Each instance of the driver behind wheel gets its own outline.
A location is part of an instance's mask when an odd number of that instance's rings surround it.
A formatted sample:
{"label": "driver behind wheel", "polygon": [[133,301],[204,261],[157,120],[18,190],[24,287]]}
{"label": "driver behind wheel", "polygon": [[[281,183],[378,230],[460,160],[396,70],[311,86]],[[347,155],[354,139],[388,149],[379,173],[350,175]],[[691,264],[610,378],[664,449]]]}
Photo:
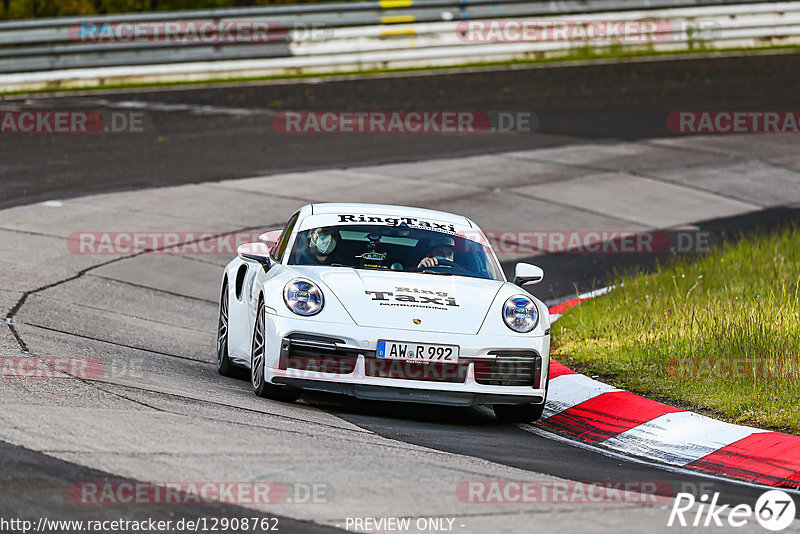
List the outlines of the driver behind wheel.
{"label": "driver behind wheel", "polygon": [[450,262],[454,262],[455,248],[455,243],[454,239],[448,236],[443,236],[431,239],[427,255],[419,263],[418,268],[427,267],[431,267],[439,265],[439,258]]}
{"label": "driver behind wheel", "polygon": [[303,264],[318,265],[329,265],[333,260],[332,255],[338,244],[342,240],[338,230],[332,227],[324,227],[322,228],[316,228],[310,232],[307,248],[303,254]]}

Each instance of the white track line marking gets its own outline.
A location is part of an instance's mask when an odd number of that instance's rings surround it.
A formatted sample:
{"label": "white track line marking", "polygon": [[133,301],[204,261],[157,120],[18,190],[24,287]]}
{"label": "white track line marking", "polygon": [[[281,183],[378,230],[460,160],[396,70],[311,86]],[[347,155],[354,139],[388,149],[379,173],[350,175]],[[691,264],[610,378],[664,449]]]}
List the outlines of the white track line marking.
{"label": "white track line marking", "polygon": [[663,415],[624,432],[603,442],[603,446],[622,452],[655,459],[669,464],[683,466],[748,436],[765,431],[723,422],[692,412],[678,412]]}
{"label": "white track line marking", "polygon": [[[647,466],[671,473],[691,476],[758,489],[764,491],[775,488],[769,486],[711,474],[706,472],[693,470],[666,464],[656,463],[651,459],[645,459],[619,453],[594,445],[568,438],[534,426],[530,424],[518,424],[516,427],[540,437],[567,444],[582,449],[590,451],[618,460]],[[800,496],[800,491],[789,488],[781,487],[781,491]]]}
{"label": "white track line marking", "polygon": [[550,382],[546,405],[543,417],[545,419],[604,393],[622,390],[594,380],[582,374],[568,374],[553,378]]}

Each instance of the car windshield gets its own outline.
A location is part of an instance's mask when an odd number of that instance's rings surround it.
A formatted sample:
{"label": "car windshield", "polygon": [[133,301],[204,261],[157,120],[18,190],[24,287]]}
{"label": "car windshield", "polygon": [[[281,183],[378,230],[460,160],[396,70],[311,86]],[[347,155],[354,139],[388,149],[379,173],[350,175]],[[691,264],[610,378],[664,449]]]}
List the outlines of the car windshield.
{"label": "car windshield", "polygon": [[464,276],[494,280],[502,280],[501,271],[490,251],[482,244],[456,235],[405,226],[393,227],[374,225],[355,225],[351,226],[331,226],[314,228],[299,232],[289,259],[289,265],[322,265],[363,269],[391,270],[405,272],[419,272],[431,274]]}

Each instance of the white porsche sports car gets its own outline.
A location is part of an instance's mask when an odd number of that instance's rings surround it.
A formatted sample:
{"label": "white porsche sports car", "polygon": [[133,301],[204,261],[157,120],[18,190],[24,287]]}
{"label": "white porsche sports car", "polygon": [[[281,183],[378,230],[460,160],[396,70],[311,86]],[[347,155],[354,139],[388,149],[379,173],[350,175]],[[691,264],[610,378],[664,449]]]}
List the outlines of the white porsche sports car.
{"label": "white porsche sports car", "polygon": [[542,280],[543,270],[533,265],[517,263],[514,283],[508,283],[483,232],[467,217],[424,209],[384,205],[331,203],[305,205],[291,217],[282,231],[263,234],[259,242],[239,246],[239,255],[226,266],[222,279],[217,352],[218,372],[231,377],[249,368],[253,388],[259,396],[292,402],[302,389],[346,394],[365,399],[459,405],[491,404],[499,420],[527,423],[541,418],[548,386],[550,331],[548,309],[520,286]]}

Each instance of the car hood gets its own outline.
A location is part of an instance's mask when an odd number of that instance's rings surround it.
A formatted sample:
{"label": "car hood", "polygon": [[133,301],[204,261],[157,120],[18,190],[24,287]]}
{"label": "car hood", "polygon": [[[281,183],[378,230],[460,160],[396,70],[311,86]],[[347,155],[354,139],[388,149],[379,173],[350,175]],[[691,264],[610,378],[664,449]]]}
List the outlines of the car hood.
{"label": "car hood", "polygon": [[505,282],[458,276],[431,275],[385,271],[359,270],[347,268],[322,269],[318,267],[295,267],[298,273],[322,284],[332,291],[358,325],[363,326],[463,334],[477,334],[496,296]]}

